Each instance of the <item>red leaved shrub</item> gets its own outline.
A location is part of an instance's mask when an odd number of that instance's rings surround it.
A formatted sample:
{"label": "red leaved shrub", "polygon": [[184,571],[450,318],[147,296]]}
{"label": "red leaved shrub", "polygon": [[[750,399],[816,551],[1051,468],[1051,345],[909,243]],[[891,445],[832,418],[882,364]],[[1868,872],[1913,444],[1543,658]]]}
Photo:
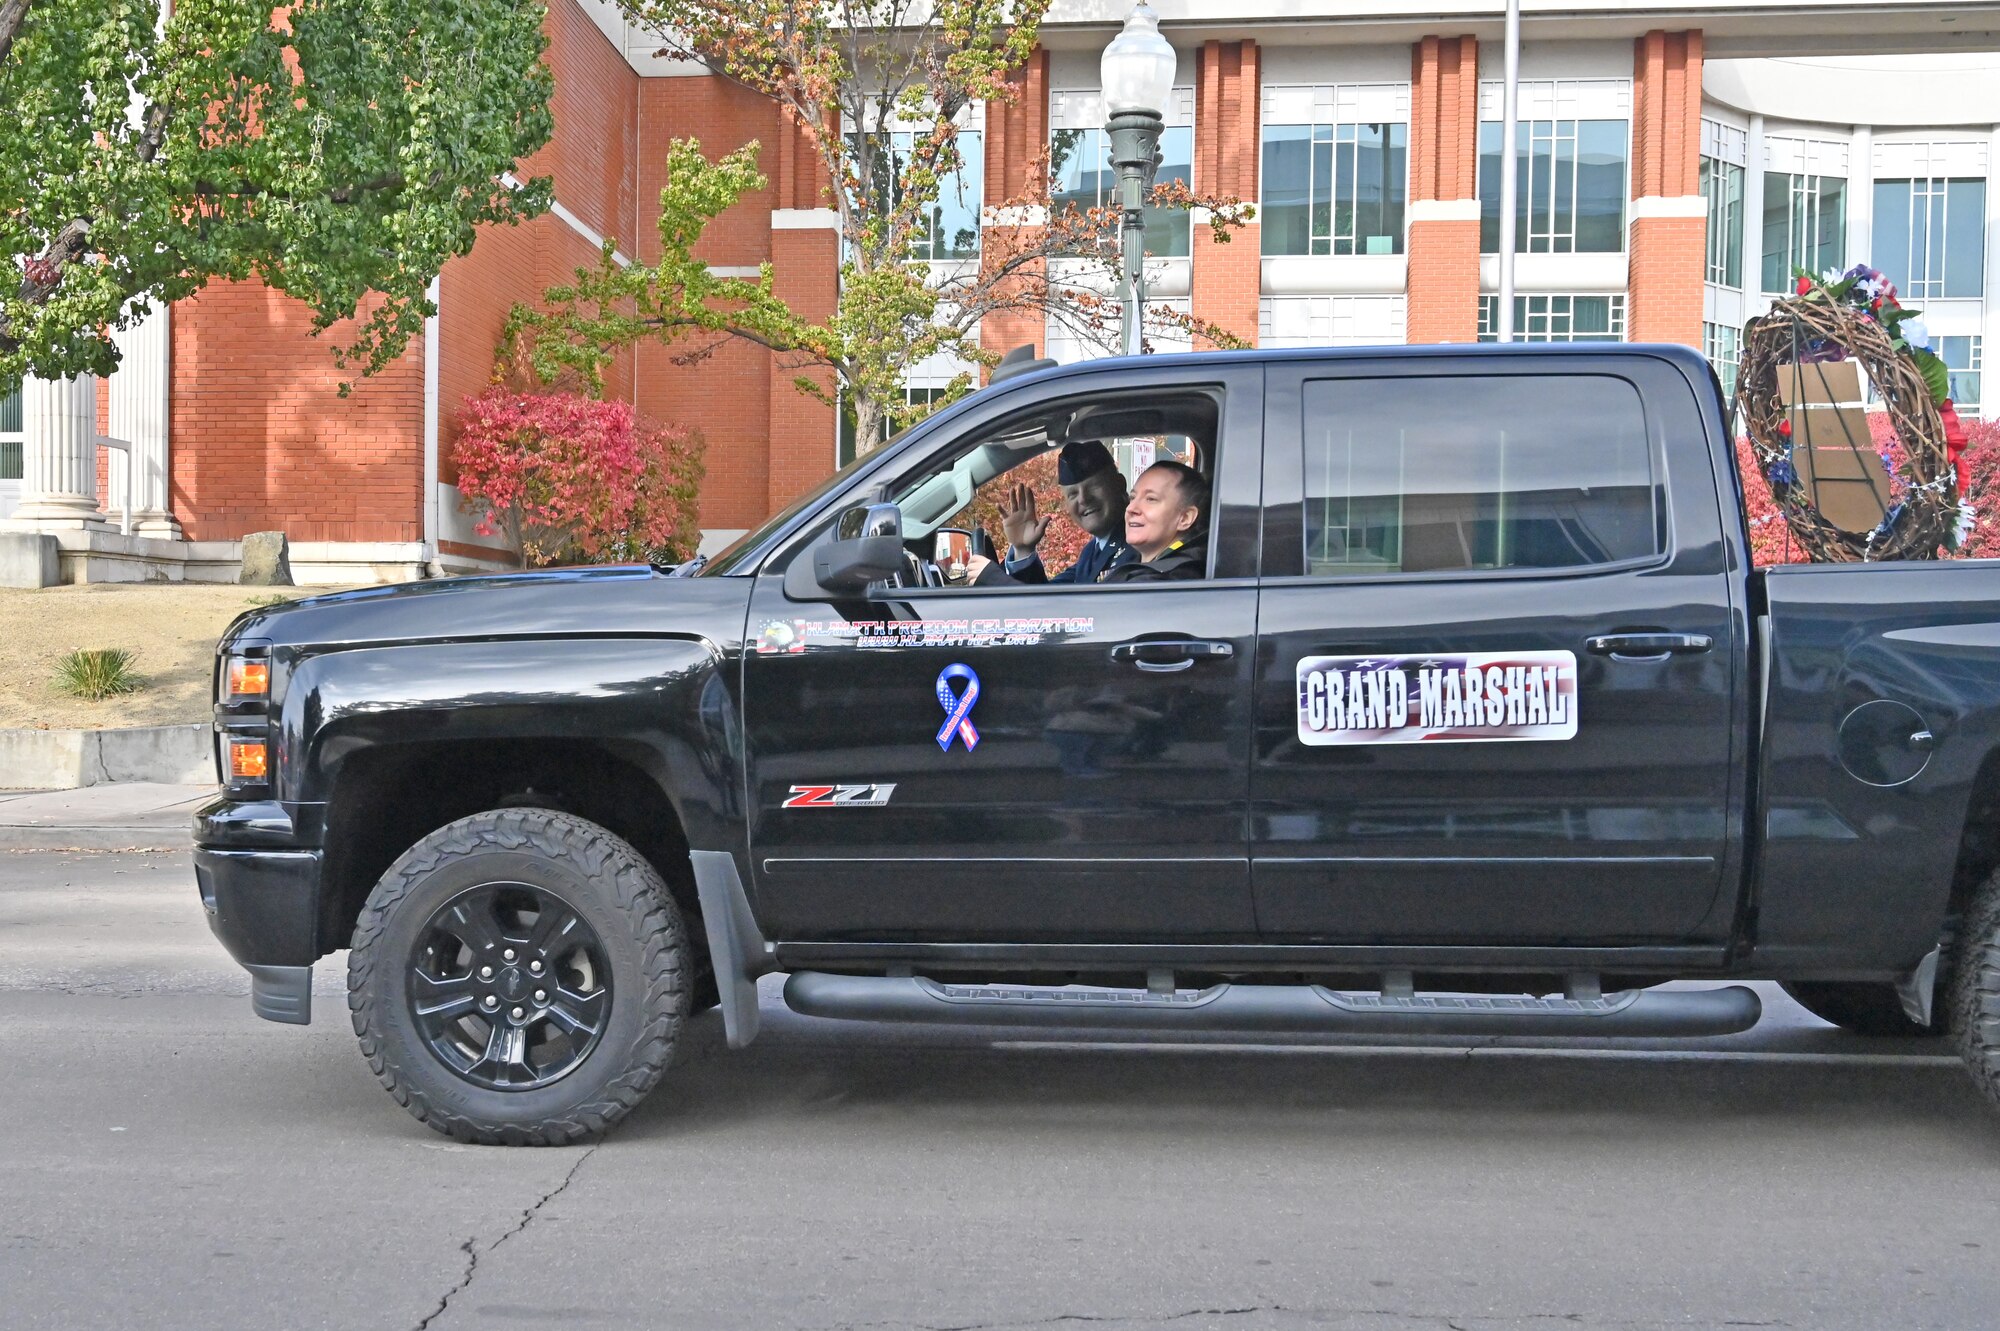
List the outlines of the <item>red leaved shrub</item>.
{"label": "red leaved shrub", "polygon": [[[1970,500],[1977,518],[1971,535],[1958,553],[1944,552],[1943,558],[2000,558],[2000,421],[1965,419],[1968,441],[1965,457],[1970,471]],[[1757,464],[1748,438],[1738,438],[1736,453],[1743,482],[1754,564],[1759,566],[1806,561],[1805,553],[1792,538]],[[1904,454],[1886,412],[1871,412],[1868,416],[1872,438],[1891,476],[1898,477]]]}
{"label": "red leaved shrub", "polygon": [[1791,534],[1767,482],[1759,469],[1751,443],[1746,435],[1736,440],[1736,459],[1742,485],[1754,564],[1761,567],[1777,564],[1806,562],[1806,555]]}
{"label": "red leaved shrub", "polygon": [[484,511],[477,529],[484,536],[503,529],[518,542],[528,565],[651,560],[674,563],[691,555],[699,539],[697,487],[703,473],[700,436],[643,418],[630,403],[604,401],[571,391],[525,393],[496,386],[466,399],[458,415],[459,437],[454,449],[459,486],[469,503]]}

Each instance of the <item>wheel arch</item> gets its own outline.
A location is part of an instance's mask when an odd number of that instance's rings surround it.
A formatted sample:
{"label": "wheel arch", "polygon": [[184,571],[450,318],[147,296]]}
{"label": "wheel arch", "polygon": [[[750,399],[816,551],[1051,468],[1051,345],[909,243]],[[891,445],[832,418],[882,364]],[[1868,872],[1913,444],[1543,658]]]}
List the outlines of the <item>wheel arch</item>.
{"label": "wheel arch", "polygon": [[730,847],[730,827],[741,828],[741,744],[734,700],[712,645],[688,638],[514,640],[370,648],[332,653],[303,662],[285,697],[280,779],[289,771],[293,797],[322,805],[324,859],[317,938],[320,955],[344,946],[370,890],[397,857],[425,836],[464,816],[508,806],[548,807],[590,820],[632,844],[657,870],[691,923],[701,916],[688,851]]}

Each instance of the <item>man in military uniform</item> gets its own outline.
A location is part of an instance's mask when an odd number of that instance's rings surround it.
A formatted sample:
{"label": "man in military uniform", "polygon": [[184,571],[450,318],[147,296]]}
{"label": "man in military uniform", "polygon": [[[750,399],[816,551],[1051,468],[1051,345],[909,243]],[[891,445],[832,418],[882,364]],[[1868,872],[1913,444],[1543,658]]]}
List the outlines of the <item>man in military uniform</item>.
{"label": "man in military uniform", "polygon": [[1088,440],[1065,444],[1058,458],[1058,478],[1064,509],[1072,521],[1092,537],[1072,566],[1051,576],[1036,551],[1054,515],[1038,515],[1031,487],[1018,483],[1000,504],[1003,532],[1010,546],[1007,559],[998,567],[976,558],[967,567],[972,580],[988,585],[1003,579],[1025,584],[1094,582],[1105,573],[1137,559],[1122,534],[1128,496],[1124,480],[1109,449],[1100,441]]}

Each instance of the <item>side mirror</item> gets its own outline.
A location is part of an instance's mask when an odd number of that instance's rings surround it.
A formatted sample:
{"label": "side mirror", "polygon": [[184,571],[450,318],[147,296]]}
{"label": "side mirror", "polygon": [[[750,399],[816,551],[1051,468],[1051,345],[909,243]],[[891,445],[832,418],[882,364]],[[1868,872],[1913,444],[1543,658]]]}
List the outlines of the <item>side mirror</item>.
{"label": "side mirror", "polygon": [[963,585],[966,579],[966,565],[974,549],[973,533],[963,529],[940,528],[933,534],[934,548],[933,561],[947,585]]}
{"label": "side mirror", "polygon": [[837,593],[863,594],[872,583],[896,576],[904,568],[904,550],[900,509],[895,504],[870,504],[847,509],[840,514],[835,525],[835,539],[815,548],[812,553],[814,580],[820,589]]}

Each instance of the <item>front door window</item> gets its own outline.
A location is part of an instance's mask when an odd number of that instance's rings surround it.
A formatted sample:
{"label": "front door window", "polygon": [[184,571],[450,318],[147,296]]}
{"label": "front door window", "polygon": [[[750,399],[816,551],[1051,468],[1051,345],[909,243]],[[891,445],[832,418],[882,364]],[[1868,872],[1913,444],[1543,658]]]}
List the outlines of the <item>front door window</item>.
{"label": "front door window", "polygon": [[[1120,493],[1154,461],[1182,460],[1222,502],[1239,493],[1218,469],[1238,446],[1255,467],[1256,371],[1232,368],[1210,383],[1160,385],[1158,372],[1134,371],[1084,395],[976,417],[875,484],[874,494],[898,505],[910,563],[899,583],[864,597],[818,596],[784,573],[824,536],[815,532],[773,557],[753,594],[744,699],[752,801],[751,851],[761,916],[778,938],[1045,944],[1254,939],[1245,839],[1250,683],[1256,600],[1255,581],[1218,550],[1188,580],[1063,580],[1121,506],[1065,500],[1065,459],[1099,458]],[[1005,510],[1024,485],[1047,529],[1035,547],[1040,569],[1009,574]],[[969,542],[989,553],[995,575],[975,586],[953,576]]]}

